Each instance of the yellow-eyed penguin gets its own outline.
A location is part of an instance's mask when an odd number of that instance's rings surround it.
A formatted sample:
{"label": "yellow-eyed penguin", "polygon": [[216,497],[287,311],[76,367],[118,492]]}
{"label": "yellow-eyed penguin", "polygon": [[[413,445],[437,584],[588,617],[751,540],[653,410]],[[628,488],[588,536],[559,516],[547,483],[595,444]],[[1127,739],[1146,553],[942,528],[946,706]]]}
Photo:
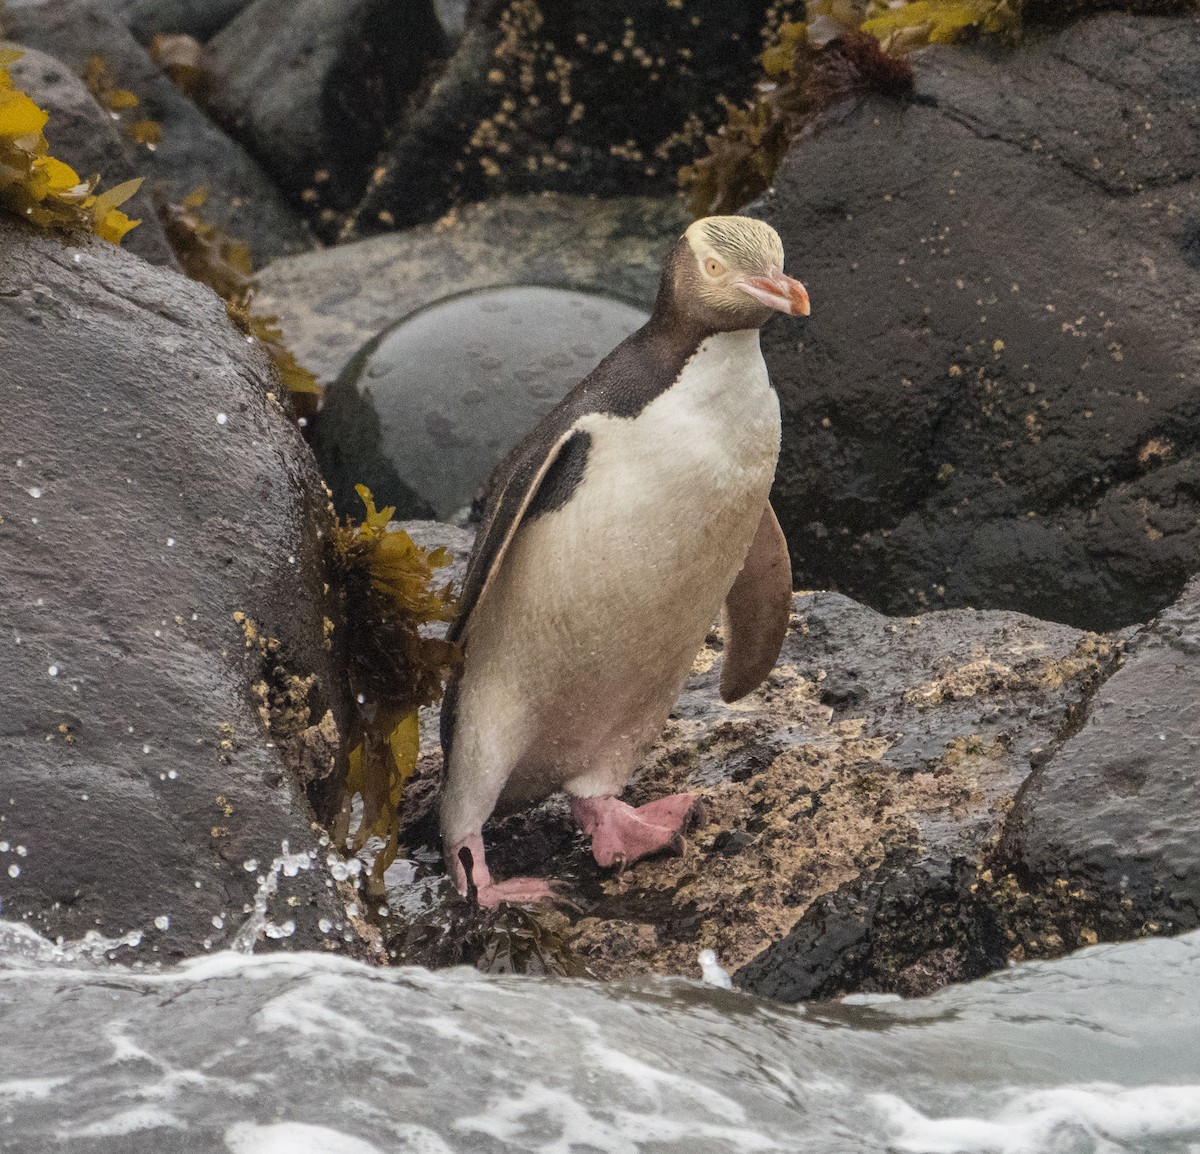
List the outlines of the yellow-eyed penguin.
{"label": "yellow-eyed penguin", "polygon": [[727,626],[720,695],[734,702],[762,683],[778,657],[791,609],[791,572],[786,542],[768,500],[780,446],[780,409],[759,348],[759,329],[774,312],[807,316],[810,304],[803,285],[783,273],[783,245],[773,228],[752,218],[703,218],[689,227],[668,256],[652,317],[610,354],[512,450],[495,472],[450,638],[463,643],[464,665],[446,693],[441,722],[446,771],[440,821],[447,865],[460,894],[475,888],[482,906],[552,897],[548,882],[528,877],[493,883],[485,862],[481,826],[490,815],[563,790],[600,866],[622,865],[664,849],[682,852],[684,827],[698,804],[695,795],[679,793],[634,809],[617,797],[659,734],[723,601]]}

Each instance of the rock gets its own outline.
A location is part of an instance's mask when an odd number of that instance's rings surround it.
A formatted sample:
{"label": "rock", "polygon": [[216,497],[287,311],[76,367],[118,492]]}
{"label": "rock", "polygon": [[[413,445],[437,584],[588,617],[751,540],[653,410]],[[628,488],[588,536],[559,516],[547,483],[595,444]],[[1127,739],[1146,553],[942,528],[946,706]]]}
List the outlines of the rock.
{"label": "rock", "polygon": [[[697,790],[710,820],[692,835],[686,857],[639,862],[620,875],[596,868],[559,798],[488,826],[489,864],[499,878],[530,873],[565,878],[577,911],[538,915],[543,928],[604,979],[646,972],[694,975],[698,950],[710,948],[749,990],[790,1000],[859,988],[915,993],[1004,964],[1005,949],[976,935],[974,921],[961,913],[1009,805],[1030,772],[1030,763],[1060,741],[1117,655],[1109,639],[1010,613],[958,610],[905,619],[888,618],[835,593],[798,594],[780,663],[763,688],[731,707],[719,701],[720,635],[711,635],[665,733],[628,793],[636,804],[675,790]],[[437,861],[436,788],[440,764],[431,723],[417,776],[407,789],[403,839],[418,875],[389,893],[388,905],[405,914],[384,934],[395,959],[419,963],[456,954],[432,927],[446,926],[450,901]],[[886,895],[834,924],[832,917],[850,889],[870,895],[876,888]],[[814,954],[812,937],[823,921],[826,932]]]}
{"label": "rock", "polygon": [[246,7],[250,0],[92,0],[99,6],[127,26],[142,43],[149,43],[155,34],[187,34],[202,40],[209,39]]}
{"label": "rock", "polygon": [[206,288],[95,239],[72,246],[13,222],[0,222],[0,342],[5,362],[5,411],[0,437],[0,629],[7,642],[0,677],[0,896],[4,918],[25,920],[51,939],[91,933],[123,941],[122,959],[171,960],[268,936],[268,945],[364,950],[328,870],[300,779],[328,787],[331,749],[343,710],[333,658],[325,640],[324,536],[329,521],[313,462],[288,415],[267,389],[280,387],[265,355],[228,324],[222,303]]}
{"label": "rock", "polygon": [[648,312],[608,296],[536,286],[519,286],[458,295],[424,308],[380,335],[357,354],[328,395],[312,442],[338,512],[358,516],[362,507],[354,485],[365,482],[379,503],[408,508],[415,492],[428,499],[435,515],[447,520],[471,505],[495,468],[512,446],[613,348],[648,319]]}
{"label": "rock", "polygon": [[793,273],[806,281],[814,309],[806,330],[775,323],[764,334],[765,355],[785,410],[784,448],[774,497],[802,582],[835,587],[890,613],[963,604],[1008,608],[1100,630],[1144,620],[1171,602],[1200,563],[1200,465],[1195,434],[1200,408],[1196,351],[1200,344],[1200,77],[1193,65],[1200,46],[1198,18],[1152,19],[1111,14],[1057,32],[1030,34],[1018,48],[932,49],[917,56],[917,100],[904,108],[874,97],[839,109],[789,153],[770,194],[750,210],[780,229]]}
{"label": "rock", "polygon": [[1180,599],[1130,641],[1122,667],[1098,691],[1082,727],[1030,779],[1009,816],[994,865],[993,914],[1021,955],[1056,953],[1093,940],[1116,940],[1149,932],[1178,932],[1200,925],[1200,717],[1200,578],[1190,582]]}
{"label": "rock", "polygon": [[690,220],[677,200],[626,197],[603,201],[549,195],[523,198],[502,198],[455,212],[437,224],[276,261],[261,271],[258,301],[263,310],[278,317],[290,349],[325,384],[333,383],[356,352],[395,322],[445,297],[473,290],[515,285],[538,285],[609,294],[649,309],[656,295],[663,257]]}
{"label": "rock", "polygon": [[[114,126],[107,111],[98,105],[83,83],[60,62],[36,50],[26,48],[23,56],[8,68],[14,82],[50,114],[45,131],[52,155],[70,165],[84,178],[99,173],[103,178],[100,192],[136,177],[138,172],[124,139]],[[124,248],[153,263],[178,267],[148,192],[144,188],[121,208],[131,217],[142,222],[122,240]],[[19,46],[0,42],[0,46],[14,48]]]}
{"label": "rock", "polygon": [[432,59],[448,51],[446,38],[429,0],[351,0],[256,0],[207,45],[206,65],[211,78],[208,105],[265,166],[297,204],[303,192],[317,206],[340,211],[350,208],[361,196],[385,134],[419,84]]}
{"label": "rock", "polygon": [[611,5],[572,0],[549,4],[533,0],[487,0],[473,7],[456,52],[413,111],[397,125],[367,192],[349,224],[348,235],[361,236],[434,219],[451,206],[509,193],[550,190],[604,196],[675,193],[678,168],[693,158],[704,137],[727,118],[722,98],[740,102],[760,74],[757,58],[764,48],[764,28],[803,9],[798,0],[690,0],[687,4],[648,0]]}
{"label": "rock", "polygon": [[17,8],[8,5],[6,27],[12,38],[56,57],[78,75],[82,75],[92,54],[100,54],[114,83],[137,94],[143,115],[160,123],[163,137],[153,152],[139,148],[136,163],[157,203],[177,203],[200,187],[210,191],[204,210],[205,218],[248,244],[257,264],[312,247],[312,240],[294,212],[254,160],[199,110],[159,69],[120,21],[87,0],[46,0]]}

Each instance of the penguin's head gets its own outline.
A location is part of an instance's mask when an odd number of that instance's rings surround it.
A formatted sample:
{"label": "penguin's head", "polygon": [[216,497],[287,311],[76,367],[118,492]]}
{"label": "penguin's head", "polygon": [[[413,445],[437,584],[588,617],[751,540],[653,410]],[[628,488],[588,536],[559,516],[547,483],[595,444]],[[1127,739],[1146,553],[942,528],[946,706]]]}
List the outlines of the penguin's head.
{"label": "penguin's head", "polygon": [[790,316],[808,316],[809,298],[803,284],[783,273],[784,254],[781,240],[775,230],[764,222],[742,216],[712,216],[695,221],[680,238],[668,263],[663,286],[669,289],[670,307],[692,323],[712,332],[761,327],[775,310]]}

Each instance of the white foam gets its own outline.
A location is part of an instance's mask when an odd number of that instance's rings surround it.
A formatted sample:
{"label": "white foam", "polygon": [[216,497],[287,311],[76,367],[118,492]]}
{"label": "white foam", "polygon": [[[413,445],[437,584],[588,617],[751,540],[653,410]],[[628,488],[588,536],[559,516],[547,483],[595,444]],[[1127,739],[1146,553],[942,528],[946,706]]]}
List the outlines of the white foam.
{"label": "white foam", "polygon": [[324,1126],[293,1122],[285,1122],[260,1125],[253,1122],[239,1122],[228,1128],[224,1135],[224,1142],[230,1154],[383,1154],[379,1147],[364,1140]]}
{"label": "white foam", "polygon": [[69,1083],[72,1079],[65,1077],[54,1077],[17,1079],[0,1082],[0,1100],[9,1101],[19,1101],[43,1099],[49,1098],[53,1091]]}
{"label": "white foam", "polygon": [[117,1137],[157,1129],[187,1130],[187,1124],[169,1112],[157,1106],[138,1106],[118,1113],[109,1118],[97,1121],[77,1128],[60,1130],[58,1136],[60,1140],[100,1137]]}
{"label": "white foam", "polygon": [[742,1126],[713,1125],[696,1119],[678,1120],[659,1114],[616,1109],[594,1110],[572,1093],[532,1081],[517,1095],[490,1099],[481,1114],[457,1120],[455,1129],[483,1134],[534,1154],[576,1154],[581,1148],[611,1154],[641,1154],[649,1142],[669,1142],[685,1144],[683,1148],[714,1154],[721,1149],[743,1154],[789,1151],[770,1138]]}
{"label": "white foam", "polygon": [[1139,1150],[1150,1139],[1200,1140],[1200,1086],[1148,1086],[1128,1089],[1104,1083],[1014,1093],[989,1117],[930,1118],[895,1095],[873,1095],[872,1102],[882,1114],[891,1139],[888,1148],[917,1154],[1034,1154],[1068,1149],[1067,1139],[1093,1139],[1091,1146],[1069,1145],[1070,1150]]}

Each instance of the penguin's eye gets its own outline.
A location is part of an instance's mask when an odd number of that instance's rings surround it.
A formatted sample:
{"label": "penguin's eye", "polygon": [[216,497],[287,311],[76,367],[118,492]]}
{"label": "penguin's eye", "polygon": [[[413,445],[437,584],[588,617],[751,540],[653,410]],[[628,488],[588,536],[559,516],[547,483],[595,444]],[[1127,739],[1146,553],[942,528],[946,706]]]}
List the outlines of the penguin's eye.
{"label": "penguin's eye", "polygon": [[719,260],[714,257],[708,257],[704,263],[704,269],[708,276],[715,278],[722,276],[725,272],[725,267]]}

